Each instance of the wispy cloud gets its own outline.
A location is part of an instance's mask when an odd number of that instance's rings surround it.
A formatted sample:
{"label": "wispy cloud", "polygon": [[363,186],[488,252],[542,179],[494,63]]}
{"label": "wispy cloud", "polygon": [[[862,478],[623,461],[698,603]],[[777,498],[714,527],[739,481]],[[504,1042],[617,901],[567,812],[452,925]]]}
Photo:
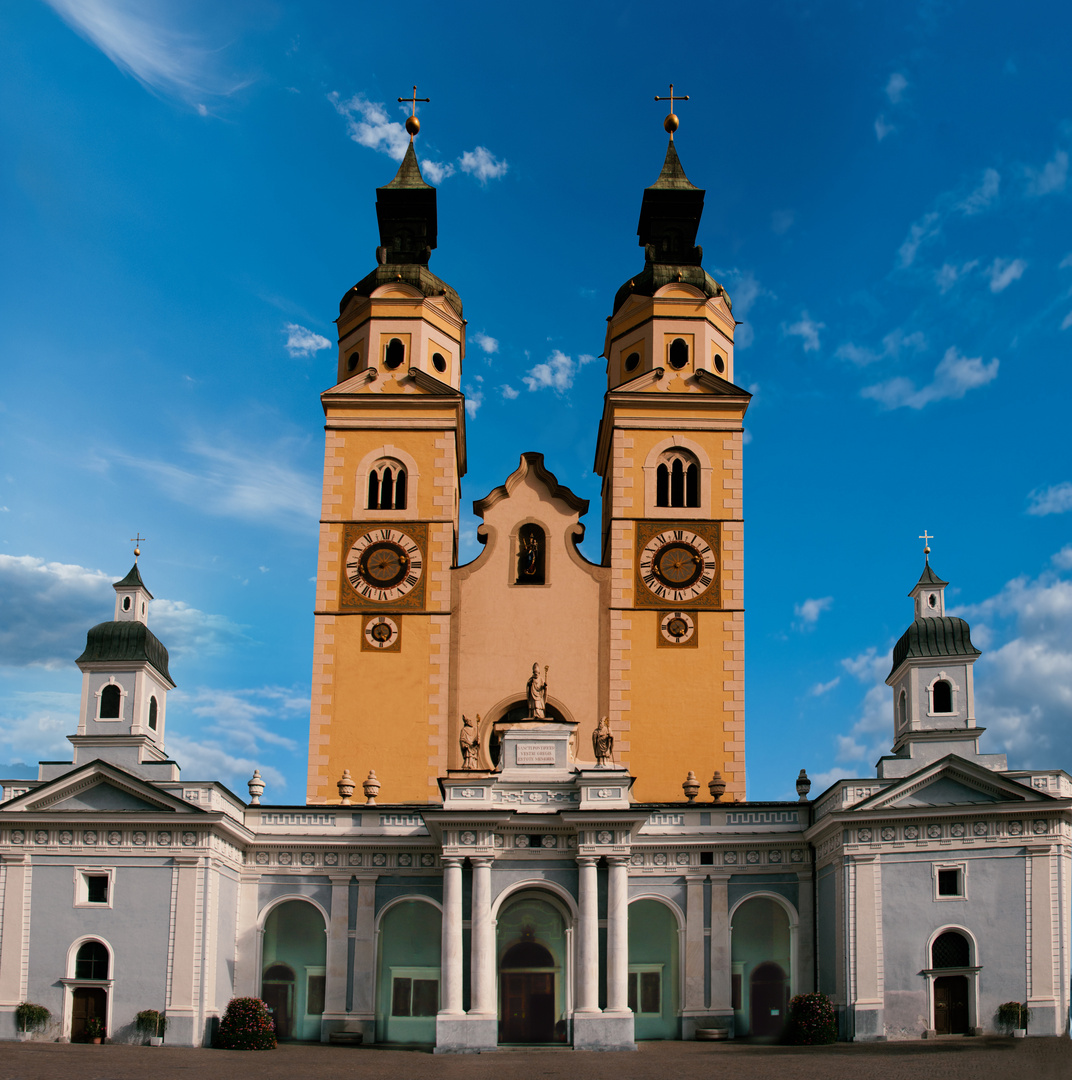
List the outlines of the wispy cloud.
{"label": "wispy cloud", "polygon": [[875,349],[858,346],[851,342],[839,346],[835,353],[836,358],[845,359],[858,366],[863,367],[882,360],[899,358],[904,351],[920,351],[926,347],[926,338],[922,331],[915,331],[906,335],[901,328],[897,328],[883,337],[881,349]]}
{"label": "wispy cloud", "polygon": [[910,378],[898,377],[861,389],[861,396],[877,401],[887,409],[905,407],[920,409],[932,402],[947,399],[961,399],[969,390],[988,384],[997,377],[999,365],[997,357],[985,364],[981,358],[967,358],[960,355],[954,347],[950,347],[936,368],[931,382],[918,388]]}
{"label": "wispy cloud", "polygon": [[946,263],[935,273],[935,280],[939,287],[940,293],[944,295],[959,281],[974,270],[979,264],[979,259],[973,259],[959,265]]}
{"label": "wispy cloud", "polygon": [[881,142],[888,136],[896,131],[896,126],[886,121],[885,114],[879,114],[874,121],[874,129],[877,141]]}
{"label": "wispy cloud", "polygon": [[783,235],[788,232],[795,222],[795,212],[789,209],[777,210],[771,214],[771,230],[777,235]]}
{"label": "wispy cloud", "polygon": [[455,173],[455,166],[448,162],[439,162],[423,158],[420,163],[423,174],[432,184],[439,185],[442,181]]}
{"label": "wispy cloud", "polygon": [[331,346],[330,340],[296,323],[286,323],[283,332],[287,335],[285,346],[290,356],[294,358],[311,356],[318,352]]}
{"label": "wispy cloud", "polygon": [[1000,174],[996,169],[988,168],[984,170],[982,182],[955,205],[955,209],[968,217],[982,212],[991,206],[998,197],[1000,186]]}
{"label": "wispy cloud", "polygon": [[581,354],[575,363],[572,358],[556,348],[546,362],[535,365],[523,379],[529,391],[535,391],[549,388],[560,394],[571,388],[578,370],[595,359],[593,355]]}
{"label": "wispy cloud", "polygon": [[825,324],[811,319],[805,310],[798,321],[788,326],[783,325],[783,334],[787,336],[796,336],[801,338],[803,343],[803,350],[807,352],[820,350],[819,330],[825,329]]}
{"label": "wispy cloud", "polygon": [[98,48],[122,71],[131,75],[152,92],[181,100],[194,106],[202,116],[210,112],[204,101],[228,96],[250,84],[248,79],[238,80],[221,75],[216,68],[221,50],[202,45],[196,35],[167,24],[163,16],[167,9],[160,5],[146,5],[133,0],[45,0],[71,28]]}
{"label": "wispy cloud", "polygon": [[[734,335],[734,344],[737,349],[747,349],[754,341],[754,328],[749,319],[750,312],[754,305],[761,297],[773,295],[763,287],[752,270],[744,270],[734,267],[714,270],[717,279],[727,287],[732,304],[733,314],[738,323]],[[783,212],[789,214],[788,228],[792,222],[792,212]]]}
{"label": "wispy cloud", "polygon": [[890,76],[885,88],[886,95],[892,104],[897,104],[901,101],[908,84],[906,77],[901,72],[894,72]]}
{"label": "wispy cloud", "polygon": [[921,247],[939,235],[944,221],[953,214],[969,217],[980,213],[992,206],[997,199],[1000,186],[1000,174],[994,168],[986,168],[983,173],[981,181],[966,193],[961,189],[943,193],[936,201],[936,208],[926,213],[909,227],[908,234],[898,250],[898,263],[901,268],[908,268],[913,264]]}
{"label": "wispy cloud", "polygon": [[1046,487],[1033,490],[1029,495],[1029,505],[1026,513],[1037,516],[1045,516],[1064,513],[1072,511],[1072,482],[1065,481]]}
{"label": "wispy cloud", "polygon": [[817,697],[823,696],[835,689],[840,683],[840,676],[837,676],[826,683],[820,682],[815,684],[808,690],[808,696]]}
{"label": "wispy cloud", "polygon": [[477,386],[469,385],[465,386],[465,407],[467,415],[471,418],[475,417],[484,400],[484,392],[481,385],[483,381],[482,377],[476,376]]}
{"label": "wispy cloud", "polygon": [[1069,155],[1065,150],[1058,150],[1052,160],[1048,162],[1040,169],[1026,167],[1025,172],[1027,180],[1026,193],[1032,197],[1038,197],[1063,191],[1066,187],[1068,175]]}
{"label": "wispy cloud", "polygon": [[505,160],[496,158],[488,149],[482,146],[477,146],[474,150],[464,152],[459,160],[459,164],[462,171],[473,176],[482,184],[486,184],[488,180],[500,178],[508,171],[508,164]]}
{"label": "wispy cloud", "polygon": [[799,629],[812,629],[823,613],[832,607],[834,599],[831,595],[820,598],[809,598],[794,606],[794,614],[799,620]]}
{"label": "wispy cloud", "polygon": [[478,331],[473,336],[474,342],[487,354],[493,354],[499,351],[499,341],[482,331]]}
{"label": "wispy cloud", "polygon": [[500,388],[502,396],[505,400],[513,400],[519,397],[519,391],[508,384],[503,384]]}
{"label": "wispy cloud", "polygon": [[991,278],[989,286],[992,293],[999,293],[1022,276],[1027,266],[1026,262],[1022,259],[1018,258],[1009,261],[996,257],[992,264],[988,267],[987,272]]}

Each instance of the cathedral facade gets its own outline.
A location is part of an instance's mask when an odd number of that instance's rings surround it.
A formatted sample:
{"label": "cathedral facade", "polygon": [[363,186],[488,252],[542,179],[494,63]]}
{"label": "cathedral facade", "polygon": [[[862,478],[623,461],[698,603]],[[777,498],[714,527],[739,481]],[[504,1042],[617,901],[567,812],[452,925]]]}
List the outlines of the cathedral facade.
{"label": "cathedral facade", "polygon": [[588,507],[532,453],[475,505],[481,554],[458,566],[458,517],[466,458],[462,374],[466,328],[460,296],[427,268],[437,241],[436,191],[423,181],[412,143],[394,179],[376,192],[380,239],[375,268],[341,298],[335,384],[323,394],[326,440],[316,595],[307,799],[303,805],[270,805],[258,774],[242,799],[217,782],[185,780],[164,749],[169,654],[149,628],[150,594],[136,565],[117,585],[114,618],[88,631],[79,722],[70,762],[42,762],[37,781],[5,781],[0,810],[0,1036],[15,1037],[15,1006],[30,999],[53,1014],[43,1038],[82,1038],[95,1017],[113,1038],[133,1037],[133,1016],[144,1007],[167,1012],[169,1044],[205,1045],[231,996],[263,997],[282,1038],[433,1045],[437,1052],[477,1052],[515,1044],[629,1050],[638,1040],[777,1036],[792,996],[819,989],[835,1002],[843,1039],[907,1039],[992,1031],[1000,1002],[1027,1002],[1034,1034],[1068,1032],[1072,904],[1072,778],[1062,770],[1010,772],[1003,755],[980,753],[969,626],[945,613],[944,583],[927,563],[912,592],[913,619],[895,648],[889,681],[892,748],[870,779],[843,779],[814,799],[802,770],[794,802],[749,802],[745,794],[742,426],[750,395],[735,383],[732,298],[704,269],[696,240],[705,194],[688,180],[671,137],[662,170],[642,198],[638,231],[645,266],[615,294],[605,337],[607,392],[595,439],[595,468],[602,481],[598,564],[580,554]]}

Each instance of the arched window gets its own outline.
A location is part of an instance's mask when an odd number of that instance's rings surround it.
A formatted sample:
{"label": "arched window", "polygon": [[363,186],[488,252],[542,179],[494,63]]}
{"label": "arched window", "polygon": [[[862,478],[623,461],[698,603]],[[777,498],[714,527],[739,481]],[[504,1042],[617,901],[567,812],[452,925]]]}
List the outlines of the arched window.
{"label": "arched window", "polygon": [[107,947],[101,941],[91,940],[84,943],[79,949],[76,956],[74,978],[82,980],[107,980],[109,976],[109,955]]}
{"label": "arched window", "polygon": [[951,684],[945,680],[940,680],[934,684],[932,691],[932,713],[953,713]]}
{"label": "arched window", "polygon": [[121,703],[122,697],[120,687],[115,684],[109,684],[104,687],[101,694],[99,719],[119,719],[121,715]]}
{"label": "arched window", "polygon": [[131,598],[128,596],[123,598],[122,606],[124,611],[129,611],[131,608]]}
{"label": "arched window", "polygon": [[907,693],[902,689],[898,699],[898,722],[899,726],[904,726],[907,721]]}
{"label": "arched window", "polygon": [[936,938],[932,946],[932,968],[957,968],[970,966],[970,948],[967,939],[961,934],[955,931],[947,931]]}
{"label": "arched window", "polygon": [[151,730],[157,730],[158,720],[158,703],[156,697],[152,696],[150,699],[149,708],[148,724]]}
{"label": "arched window", "polygon": [[682,338],[676,338],[670,343],[668,359],[670,366],[675,369],[680,369],[685,367],[688,362],[688,343]]}
{"label": "arched window", "polygon": [[385,350],[384,365],[389,369],[396,369],[402,364],[405,356],[405,347],[402,341],[398,338],[391,338],[388,343]]}
{"label": "arched window", "polygon": [[367,509],[401,510],[406,508],[407,488],[407,479],[404,467],[396,461],[384,460],[375,464],[369,471]]}
{"label": "arched window", "polygon": [[667,507],[700,507],[700,494],[699,485],[700,475],[699,464],[691,453],[680,448],[674,448],[661,455],[656,471],[656,505]]}
{"label": "arched window", "polygon": [[517,584],[545,584],[546,540],[544,530],[537,524],[526,524],[521,527],[518,536],[518,563]]}

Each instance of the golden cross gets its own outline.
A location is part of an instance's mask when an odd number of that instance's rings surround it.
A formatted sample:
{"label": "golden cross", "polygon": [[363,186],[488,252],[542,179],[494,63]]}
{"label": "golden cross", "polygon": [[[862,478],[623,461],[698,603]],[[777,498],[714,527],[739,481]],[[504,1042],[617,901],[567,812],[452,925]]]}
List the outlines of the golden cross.
{"label": "golden cross", "polygon": [[412,96],[409,98],[400,97],[397,99],[399,103],[407,102],[411,103],[411,117],[407,118],[405,126],[411,138],[411,143],[413,138],[420,131],[420,123],[416,116],[416,104],[419,102],[425,102],[430,103],[430,98],[425,98],[421,99],[416,96],[416,86],[414,85],[412,89]]}
{"label": "golden cross", "polygon": [[140,549],[140,545],[146,538],[140,537],[140,530],[134,538],[130,538],[130,542],[136,544],[134,552],[136,562],[141,553]]}
{"label": "golden cross", "polygon": [[917,538],[924,540],[925,544],[924,550],[925,556],[929,556],[930,550],[929,541],[935,538],[931,536],[926,529],[924,533]]}
{"label": "golden cross", "polygon": [[[670,101],[670,112],[664,121],[664,128],[669,134],[672,141],[673,135],[679,124],[678,120],[674,112],[674,105],[675,97],[673,84],[671,82],[669,96],[655,96],[655,101]],[[689,101],[689,95],[677,95],[676,100],[681,101]]]}

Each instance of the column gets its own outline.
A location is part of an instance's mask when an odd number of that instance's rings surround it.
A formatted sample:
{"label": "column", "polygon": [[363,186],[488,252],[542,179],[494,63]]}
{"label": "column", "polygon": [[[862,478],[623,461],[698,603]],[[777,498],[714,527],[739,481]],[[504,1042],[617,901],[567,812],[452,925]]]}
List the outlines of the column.
{"label": "column", "polygon": [[578,856],[579,874],[579,910],[577,944],[577,1000],[576,1011],[580,1013],[599,1013],[598,1000],[598,906],[596,856]]}
{"label": "column", "polygon": [[330,921],[327,931],[325,1005],[324,1020],[336,1020],[344,1018],[346,1010],[347,957],[348,949],[348,928],[350,873],[331,876],[331,896]]}
{"label": "column", "polygon": [[608,856],[608,923],[607,946],[607,1012],[628,1014],[628,970],[629,962],[628,947],[629,943],[628,924],[628,879],[627,858],[623,856]]}
{"label": "column", "polygon": [[25,999],[26,991],[23,976],[23,967],[28,949],[27,928],[27,908],[30,902],[29,889],[31,866],[29,855],[15,854],[3,857],[4,884],[2,916],[0,923],[0,1000],[5,1004],[15,1005]]}
{"label": "column", "polygon": [[364,1030],[370,1033],[369,1042],[373,1041],[371,1023],[375,1017],[375,978],[376,966],[375,895],[377,875],[357,873],[358,891],[354,941],[354,977],[351,1010],[354,1016],[370,1023]]}
{"label": "column", "polygon": [[166,1008],[169,1018],[169,1040],[177,1045],[199,1045],[200,1034],[197,1030],[197,1001],[200,989],[195,983],[195,964],[197,951],[199,858],[191,856],[174,856],[172,862],[174,907],[171,912],[172,929],[171,968],[171,982],[167,995]]}
{"label": "column", "polygon": [[711,975],[711,1013],[732,1013],[732,952],[728,894],[729,873],[711,873],[711,926],[710,949]]}
{"label": "column", "polygon": [[497,1017],[495,994],[496,973],[495,964],[495,930],[491,912],[491,858],[472,858],[473,876],[472,882],[471,987],[471,1004],[469,1015]]}
{"label": "column", "polygon": [[685,969],[683,1013],[703,1014],[705,1004],[704,909],[704,874],[686,874],[686,913],[684,963]]}
{"label": "column", "polygon": [[444,857],[443,862],[443,895],[441,961],[441,1006],[439,1015],[462,1015],[463,988],[462,879],[462,859],[454,857]]}

